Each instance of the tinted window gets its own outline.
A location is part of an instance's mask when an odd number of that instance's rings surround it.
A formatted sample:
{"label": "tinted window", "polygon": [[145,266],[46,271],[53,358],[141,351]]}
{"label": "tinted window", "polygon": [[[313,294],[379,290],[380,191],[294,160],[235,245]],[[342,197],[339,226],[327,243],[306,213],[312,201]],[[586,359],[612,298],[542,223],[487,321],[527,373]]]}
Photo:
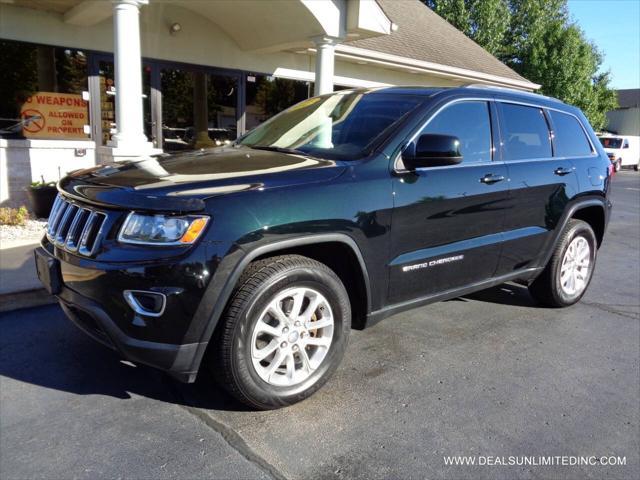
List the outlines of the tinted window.
{"label": "tinted window", "polygon": [[473,101],[453,104],[435,116],[421,133],[426,134],[440,134],[458,137],[461,145],[460,149],[465,163],[491,161],[491,129],[488,102]]}
{"label": "tinted window", "polygon": [[503,149],[506,160],[514,160],[544,158],[548,158],[552,156],[550,137],[547,123],[542,110],[538,108],[509,104],[501,104],[502,113]]}
{"label": "tinted window", "polygon": [[584,156],[592,154],[591,146],[587,138],[583,129],[576,118],[570,115],[555,111],[549,111],[551,116],[555,131],[554,143],[555,149],[555,156],[561,157]]}

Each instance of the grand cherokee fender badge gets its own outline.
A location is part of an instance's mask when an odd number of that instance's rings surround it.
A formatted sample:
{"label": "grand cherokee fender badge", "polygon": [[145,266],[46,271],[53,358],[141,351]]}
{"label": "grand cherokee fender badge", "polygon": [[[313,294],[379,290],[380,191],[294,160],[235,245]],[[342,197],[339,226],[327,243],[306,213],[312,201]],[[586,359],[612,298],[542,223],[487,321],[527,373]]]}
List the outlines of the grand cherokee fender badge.
{"label": "grand cherokee fender badge", "polygon": [[459,261],[464,259],[464,254],[454,256],[442,258],[426,262],[402,267],[402,272],[407,272],[416,270],[435,266],[445,264]]}

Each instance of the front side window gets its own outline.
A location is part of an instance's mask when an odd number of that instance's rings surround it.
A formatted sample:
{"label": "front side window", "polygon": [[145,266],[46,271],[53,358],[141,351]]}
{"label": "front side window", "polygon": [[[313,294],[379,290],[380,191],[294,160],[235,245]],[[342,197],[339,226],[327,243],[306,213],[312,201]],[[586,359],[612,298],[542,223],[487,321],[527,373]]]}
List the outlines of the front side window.
{"label": "front side window", "polygon": [[592,151],[591,146],[582,127],[574,116],[551,110],[550,115],[554,126],[555,134],[554,138],[555,156],[560,157],[565,157],[586,156],[591,155]]}
{"label": "front side window", "polygon": [[517,160],[550,158],[552,153],[549,129],[542,109],[533,107],[505,103],[501,104],[502,120],[501,125],[503,136],[503,151],[505,160]]}
{"label": "front side window", "polygon": [[361,157],[369,145],[390,127],[419,105],[424,100],[419,97],[371,92],[345,91],[326,96],[311,98],[297,104],[265,122],[239,140],[238,144],[258,149],[293,150],[314,156],[331,159],[353,159]]}
{"label": "front side window", "polygon": [[433,118],[420,134],[436,134],[454,136],[460,140],[460,150],[462,154],[464,163],[474,163],[491,161],[491,124],[488,103],[483,101],[468,101],[453,104],[447,107]]}

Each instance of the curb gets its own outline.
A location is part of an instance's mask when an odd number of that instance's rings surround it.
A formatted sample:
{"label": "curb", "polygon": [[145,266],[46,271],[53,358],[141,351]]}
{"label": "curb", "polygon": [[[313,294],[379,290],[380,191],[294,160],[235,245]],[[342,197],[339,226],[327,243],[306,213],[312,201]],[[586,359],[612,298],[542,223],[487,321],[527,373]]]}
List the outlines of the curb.
{"label": "curb", "polygon": [[12,293],[0,294],[0,312],[8,312],[21,309],[53,304],[58,302],[56,298],[48,293],[43,287],[39,289],[36,289]]}

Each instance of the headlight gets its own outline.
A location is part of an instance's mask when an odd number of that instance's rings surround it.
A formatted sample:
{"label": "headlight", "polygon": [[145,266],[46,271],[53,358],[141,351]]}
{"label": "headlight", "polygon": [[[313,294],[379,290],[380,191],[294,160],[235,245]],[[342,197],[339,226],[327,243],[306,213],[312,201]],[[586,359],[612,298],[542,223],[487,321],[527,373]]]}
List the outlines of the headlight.
{"label": "headlight", "polygon": [[156,215],[147,215],[131,212],[126,219],[119,232],[118,241],[126,243],[157,245],[185,245],[194,243],[206,227],[209,217],[203,216],[178,216]]}

